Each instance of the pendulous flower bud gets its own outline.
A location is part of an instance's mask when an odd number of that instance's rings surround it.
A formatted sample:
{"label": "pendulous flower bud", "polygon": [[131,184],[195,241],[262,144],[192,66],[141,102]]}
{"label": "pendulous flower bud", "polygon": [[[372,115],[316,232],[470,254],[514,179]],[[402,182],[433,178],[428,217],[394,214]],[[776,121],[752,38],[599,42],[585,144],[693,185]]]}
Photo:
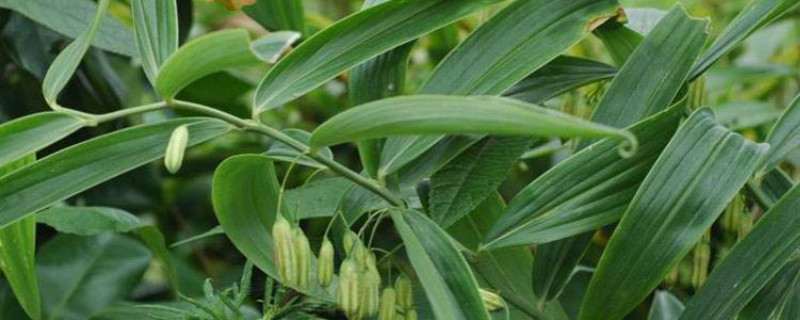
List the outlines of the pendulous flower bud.
{"label": "pendulous flower bud", "polygon": [[396,291],[392,288],[387,288],[383,290],[380,299],[380,306],[379,311],[378,320],[394,320],[396,312],[395,310],[396,304]]}
{"label": "pendulous flower bud", "polygon": [[359,307],[360,303],[359,294],[359,277],[356,263],[351,257],[343,261],[340,267],[340,271],[337,292],[337,302],[340,308],[342,309],[349,319],[355,319],[359,314]]}
{"label": "pendulous flower bud", "polygon": [[349,230],[347,230],[344,235],[342,241],[344,249],[346,255],[350,255],[355,243],[357,238],[358,238],[357,234]]}
{"label": "pendulous flower bud", "polygon": [[272,228],[273,246],[274,244],[273,252],[275,265],[281,282],[285,284],[291,284],[295,277],[294,274],[295,269],[294,264],[292,228],[288,221],[279,214]]}
{"label": "pendulous flower bud", "polygon": [[414,308],[407,310],[405,315],[404,320],[418,320],[418,315],[416,309],[412,309]]}
{"label": "pendulous flower bud", "polygon": [[412,284],[409,278],[401,274],[397,279],[395,283],[395,287],[397,298],[397,303],[400,308],[404,310],[409,309],[414,307],[414,301],[412,288]]}
{"label": "pendulous flower bud", "polygon": [[365,317],[373,316],[377,314],[379,310],[381,278],[375,264],[375,256],[369,252],[366,259],[366,268],[361,270],[360,275],[360,279],[364,279],[360,283],[361,302],[362,310],[361,314]]}
{"label": "pendulous flower bud", "polygon": [[502,298],[498,295],[494,293],[483,289],[479,290],[485,308],[489,311],[495,311],[504,308],[505,304]]}
{"label": "pendulous flower bud", "polygon": [[332,244],[327,237],[323,241],[319,253],[317,271],[318,281],[320,285],[324,288],[330,285],[331,281],[332,282],[334,270],[334,249]]}
{"label": "pendulous flower bud", "polygon": [[296,289],[304,290],[308,289],[310,269],[310,261],[311,251],[309,242],[303,231],[298,227],[294,227],[292,234],[292,252],[294,268],[294,278],[291,283]]}
{"label": "pendulous flower bud", "polygon": [[174,174],[178,172],[182,164],[184,158],[184,154],[189,140],[189,132],[187,126],[183,125],[173,130],[172,134],[167,146],[164,160],[165,166],[170,173]]}

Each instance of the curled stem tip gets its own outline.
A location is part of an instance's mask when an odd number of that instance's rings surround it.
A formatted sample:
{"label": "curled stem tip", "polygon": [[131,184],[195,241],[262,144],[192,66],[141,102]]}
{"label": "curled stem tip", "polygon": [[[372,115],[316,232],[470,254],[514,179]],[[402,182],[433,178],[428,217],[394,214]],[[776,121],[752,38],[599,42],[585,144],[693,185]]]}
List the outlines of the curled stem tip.
{"label": "curled stem tip", "polygon": [[638,140],[634,135],[628,132],[624,132],[621,137],[623,138],[622,142],[618,146],[618,151],[621,157],[625,158],[629,158],[635,155],[638,150],[639,145]]}

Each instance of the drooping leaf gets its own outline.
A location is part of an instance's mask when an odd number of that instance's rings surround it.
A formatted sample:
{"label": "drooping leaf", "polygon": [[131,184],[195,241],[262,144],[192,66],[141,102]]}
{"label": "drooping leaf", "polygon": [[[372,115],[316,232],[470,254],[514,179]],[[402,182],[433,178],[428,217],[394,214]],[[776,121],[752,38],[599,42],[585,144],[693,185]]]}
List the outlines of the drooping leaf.
{"label": "drooping leaf", "polygon": [[36,214],[36,221],[47,225],[62,233],[68,233],[83,236],[91,236],[109,232],[126,233],[143,226],[143,223],[135,216],[125,211],[119,209],[104,207],[52,207]]}
{"label": "drooping leaf", "polygon": [[797,213],[800,208],[800,187],[795,186],[776,203],[756,224],[746,237],[739,241],[734,247],[715,268],[705,283],[689,302],[681,320],[693,319],[730,319],[740,311],[781,269],[795,254],[800,243],[800,234],[796,232],[800,220]]}
{"label": "drooping leaf", "polygon": [[375,56],[473,13],[499,0],[466,0],[460,1],[438,0],[410,0],[408,1],[391,1],[371,7],[354,14],[319,32],[307,40],[276,65],[262,81],[257,90],[254,103],[254,113],[260,113],[266,110],[282,106],[333,78],[340,73],[357,65]]}
{"label": "drooping leaf", "polygon": [[306,31],[305,20],[305,13],[303,0],[261,0],[243,8],[244,12],[268,30],[273,31],[292,30],[304,35]]}
{"label": "drooping leaf", "polygon": [[[591,282],[578,319],[607,320],[620,320],[645,298],[697,242],[720,214],[727,203],[745,183],[763,159],[769,146],[750,142],[715,123],[712,114],[704,109],[695,112],[678,131],[650,171],[628,207],[603,254]],[[704,317],[690,317],[690,319],[707,319]]]}
{"label": "drooping leaf", "polygon": [[42,84],[42,91],[46,102],[52,107],[57,105],[57,101],[58,96],[73,75],[80,64],[84,56],[90,47],[93,40],[99,29],[109,4],[110,0],[100,0],[98,3],[97,11],[92,21],[84,31],[58,55],[51,65],[46,74]]}
{"label": "drooping leaf", "polygon": [[758,101],[733,101],[719,105],[714,106],[713,109],[717,117],[718,122],[730,129],[739,131],[744,129],[755,128],[762,125],[774,122],[780,116],[780,112],[773,107],[770,103]]}
{"label": "drooping leaf", "polygon": [[432,221],[417,211],[411,210],[404,211],[391,211],[391,216],[394,223],[403,240],[410,261],[421,282],[427,298],[431,303],[431,307],[437,320],[450,320],[475,319],[488,320],[490,317],[482,302],[475,277],[472,273],[466,261],[454,244],[449,235]]}
{"label": "drooping leaf", "polygon": [[321,147],[343,142],[408,134],[481,134],[581,137],[609,137],[625,140],[629,147],[636,143],[635,138],[629,132],[597,125],[565,114],[515,100],[499,97],[467,97],[432,95],[420,95],[385,99],[350,109],[335,116],[324,123],[314,131],[310,142],[312,147]]}
{"label": "drooping leaf", "polygon": [[719,59],[733,49],[743,40],[757,30],[763,27],[794,7],[798,2],[795,0],[752,0],[722,32],[712,45],[693,69],[691,74],[691,78],[695,78],[704,72]]}
{"label": "drooping leaf", "polygon": [[151,83],[155,83],[160,67],[178,48],[178,27],[177,0],[132,0],[131,4],[134,26],[134,34],[136,38],[137,51],[142,61],[144,71]]}
{"label": "drooping leaf", "polygon": [[659,291],[655,293],[648,318],[648,320],[678,320],[684,309],[683,303],[676,297],[668,291]]}
{"label": "drooping leaf", "polygon": [[[71,38],[79,38],[91,24],[91,17],[95,15],[98,10],[98,5],[89,0],[61,1],[39,0],[27,0],[23,1],[13,0],[0,0],[0,8],[7,8],[17,12],[59,33]],[[92,44],[102,49],[128,56],[136,56],[136,48],[133,33],[120,21],[107,15],[102,23]]]}
{"label": "drooping leaf", "polygon": [[[35,269],[36,221],[32,216],[16,222],[0,229],[0,269],[22,308],[30,318],[37,320],[41,319],[41,303],[37,277]],[[36,161],[35,156],[28,156],[12,162],[0,163],[0,177]]]}
{"label": "drooping leaf", "polygon": [[75,117],[61,113],[51,112],[45,112],[43,113],[38,113],[14,120],[0,125],[0,150],[4,150],[0,155],[0,164],[7,163],[17,160],[27,155],[32,154],[42,149],[76,131],[84,125],[83,121]]}
{"label": "drooping leaf", "polygon": [[760,291],[747,305],[737,316],[737,319],[746,320],[775,319],[781,319],[780,316],[786,303],[790,303],[795,294],[796,287],[800,282],[800,260],[793,259],[785,264],[781,269]]}
{"label": "drooping leaf", "polygon": [[181,90],[191,83],[203,77],[225,69],[239,66],[256,64],[260,61],[250,47],[250,38],[248,32],[242,29],[232,29],[219,31],[202,36],[184,45],[164,62],[155,82],[155,88],[159,95],[166,99],[171,99]]}
{"label": "drooping leaf", "polygon": [[794,98],[794,100],[786,108],[781,116],[771,130],[767,138],[767,142],[771,147],[766,160],[761,172],[766,172],[776,167],[789,152],[800,146],[800,94]]}
{"label": "drooping leaf", "polygon": [[173,130],[180,125],[187,125],[190,132],[190,146],[215,138],[229,131],[231,126],[219,120],[206,118],[186,118],[155,124],[129,128],[70,147],[14,172],[0,179],[0,226],[5,226],[29,215],[50,205],[163,156],[169,138]]}
{"label": "drooping leaf", "polygon": [[597,61],[569,56],[560,56],[516,84],[502,95],[531,103],[541,103],[561,94],[589,84],[614,77],[618,69],[611,66]]}
{"label": "drooping leaf", "polygon": [[[298,164],[321,169],[327,169],[327,167],[312,159],[307,156],[301,154],[296,150],[279,141],[274,141],[267,152],[263,154],[275,160],[290,162],[295,162]],[[305,144],[308,144],[311,136],[311,134],[303,130],[290,128],[282,130],[282,132],[294,139]],[[329,159],[333,159],[333,152],[328,148],[323,148],[317,154]]]}
{"label": "drooping leaf", "polygon": [[434,221],[445,228],[459,220],[478,206],[491,194],[495,191],[506,177],[512,166],[527,148],[531,139],[526,137],[488,137],[472,146],[431,177],[431,190],[429,214]]}
{"label": "drooping leaf", "polygon": [[40,280],[44,319],[55,320],[83,320],[98,311],[128,296],[138,282],[147,267],[151,257],[146,247],[134,240],[120,235],[106,234],[90,237],[81,237],[73,235],[63,234],[57,236],[42,247],[36,257],[37,273]]}
{"label": "drooping leaf", "polygon": [[641,182],[677,128],[683,106],[679,104],[631,127],[630,131],[642,142],[639,151],[633,157],[626,159],[620,157],[615,149],[616,142],[612,140],[603,140],[567,159],[535,180],[513,198],[503,216],[493,225],[484,242],[489,249],[548,242],[589,231],[618,220],[627,207]]}

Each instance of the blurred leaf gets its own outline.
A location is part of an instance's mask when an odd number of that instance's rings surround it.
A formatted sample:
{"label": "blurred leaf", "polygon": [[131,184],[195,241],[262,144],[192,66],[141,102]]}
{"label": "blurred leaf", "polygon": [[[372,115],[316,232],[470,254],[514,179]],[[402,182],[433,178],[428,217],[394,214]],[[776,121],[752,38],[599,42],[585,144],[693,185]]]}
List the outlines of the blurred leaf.
{"label": "blurred leaf", "polygon": [[[760,145],[748,141],[716,124],[711,113],[704,109],[696,112],[684,123],[646,177],[620,222],[604,252],[590,285],[578,319],[613,320],[621,319],[632,310],[664,279],[667,274],[693,247],[720,214],[727,203],[745,183],[763,159],[768,147],[765,143]],[[705,317],[689,317],[689,319],[708,319]]]}
{"label": "blurred leaf", "polygon": [[676,297],[667,291],[657,291],[654,296],[649,315],[647,320],[678,320],[684,309],[683,303]]}
{"label": "blurred leaf", "polygon": [[312,147],[321,147],[348,141],[408,134],[485,134],[574,137],[610,137],[623,140],[628,144],[635,143],[635,138],[628,131],[612,129],[561,113],[507,98],[483,96],[479,97],[465,97],[434,95],[420,95],[414,96],[390,98],[366,104],[343,112],[330,119],[317,128],[312,135],[311,142]]}
{"label": "blurred leaf", "polygon": [[84,236],[92,236],[107,232],[126,233],[143,226],[143,223],[135,216],[125,211],[119,209],[103,207],[52,207],[36,214],[36,221],[47,225],[62,233],[69,233]]}
{"label": "blurred leaf", "polygon": [[433,310],[436,320],[484,319],[489,320],[489,315],[483,305],[476,280],[464,258],[458,250],[448,234],[429,219],[417,211],[409,210],[405,211],[390,211],[392,219],[403,240],[410,261],[419,279]]}
{"label": "blurred leaf", "polygon": [[107,10],[110,0],[99,0],[97,11],[91,23],[85,31],[84,31],[58,55],[49,68],[42,84],[42,91],[46,102],[52,107],[57,106],[57,101],[58,96],[67,84],[77,69],[96,35]]}
{"label": "blurred leaf", "polygon": [[219,120],[206,118],[185,118],[166,122],[129,128],[84,142],[56,153],[0,179],[0,226],[5,226],[49,206],[128,171],[162,157],[172,131],[180,125],[187,125],[190,132],[190,147],[229,132],[231,126]]}
{"label": "blurred leaf", "polygon": [[155,89],[162,98],[171,99],[180,91],[193,82],[210,74],[234,67],[256,64],[260,61],[250,47],[250,38],[248,32],[242,29],[231,29],[211,33],[198,38],[184,45],[164,62],[155,82]]}
{"label": "blurred leaf", "polygon": [[[295,162],[302,165],[322,169],[327,169],[327,167],[312,159],[307,156],[303,155],[296,150],[279,141],[275,140],[271,145],[268,151],[263,154],[266,156],[275,160],[289,162]],[[307,145],[310,140],[311,134],[303,130],[290,128],[282,130],[283,133],[297,141]],[[318,155],[333,160],[333,152],[328,148],[323,148],[318,151]]]}
{"label": "blurred leaf", "polygon": [[[41,300],[35,268],[36,226],[36,221],[34,217],[28,217],[0,229],[0,269],[20,304],[30,318],[37,320],[41,319]],[[12,162],[0,163],[0,177],[36,161],[35,156],[30,155]]]}
{"label": "blurred leaf", "polygon": [[133,17],[135,35],[138,54],[142,61],[143,69],[150,82],[154,84],[162,65],[178,48],[178,29],[177,0],[131,0],[131,9]]}
{"label": "blurred leaf", "polygon": [[165,237],[157,227],[148,225],[144,225],[133,230],[133,232],[148,248],[154,256],[160,260],[162,268],[173,290],[175,297],[177,297],[180,292],[180,287],[178,275],[171,255],[167,247]]}
{"label": "blurred leaf", "polygon": [[724,29],[694,68],[690,78],[695,78],[704,72],[720,58],[729,52],[748,36],[777,18],[781,15],[795,6],[798,2],[795,0],[752,0],[744,10],[740,12],[736,18]]}
{"label": "blurred leaf", "polygon": [[[91,1],[87,0],[62,1],[40,0],[0,0],[0,8],[6,8],[16,11],[37,22],[55,31],[71,38],[78,38],[88,29],[92,21],[90,17],[94,16],[98,9],[98,5]],[[98,31],[98,35],[91,41],[93,45],[112,52],[128,56],[136,56],[136,48],[133,33],[118,20],[106,15]]]}
{"label": "blurred leaf", "polygon": [[773,121],[780,116],[780,112],[774,109],[769,103],[754,101],[736,101],[726,103],[722,105],[716,106],[713,109],[717,117],[717,121],[722,125],[732,130],[739,130],[756,127]]}
{"label": "blurred leaf", "polygon": [[290,31],[279,31],[270,33],[256,40],[251,43],[251,48],[255,54],[260,59],[268,63],[272,64],[276,63],[283,54],[287,52],[296,41],[301,37],[301,33]]}
{"label": "blurred leaf", "polygon": [[34,114],[5,123],[0,126],[0,150],[4,150],[0,155],[0,164],[8,163],[19,159],[25,156],[36,152],[65,137],[83,127],[83,121],[75,117],[66,114],[54,112],[43,112]]}
{"label": "blurred leaf", "polygon": [[771,147],[766,160],[762,172],[770,171],[777,166],[789,153],[800,145],[800,94],[794,98],[794,100],[785,109],[775,125],[774,125],[769,134],[766,141]]}
{"label": "blurred leaf", "polygon": [[560,56],[515,85],[502,95],[531,103],[542,103],[561,94],[601,80],[610,79],[615,76],[617,69],[609,65],[597,61],[569,56]]}
{"label": "blurred leaf", "polygon": [[410,0],[408,1],[390,1],[358,12],[342,20],[309,38],[276,65],[262,81],[257,90],[254,103],[255,114],[281,106],[314,89],[343,72],[377,55],[473,13],[499,0]]}
{"label": "blurred leaf", "polygon": [[134,240],[120,235],[106,234],[90,237],[82,237],[63,234],[57,236],[42,247],[37,256],[37,272],[39,277],[45,318],[53,320],[84,320],[94,313],[129,295],[139,281],[148,265],[151,257],[146,247]]}
{"label": "blurred leaf", "polygon": [[306,32],[305,21],[305,14],[303,0],[261,0],[243,8],[243,11],[269,31],[292,30],[300,33],[301,37]]}

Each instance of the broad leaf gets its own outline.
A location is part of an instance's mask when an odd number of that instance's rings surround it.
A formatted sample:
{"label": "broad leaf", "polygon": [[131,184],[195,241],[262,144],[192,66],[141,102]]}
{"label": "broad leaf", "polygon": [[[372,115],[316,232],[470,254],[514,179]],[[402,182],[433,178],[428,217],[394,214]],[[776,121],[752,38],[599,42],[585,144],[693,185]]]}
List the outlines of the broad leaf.
{"label": "broad leaf", "polygon": [[[36,220],[32,217],[28,217],[0,229],[0,269],[20,304],[30,318],[37,320],[41,318],[41,303],[37,277],[36,277],[34,260],[36,241]],[[28,156],[15,161],[0,164],[0,177],[36,161],[35,156]]]}
{"label": "broad leaf", "polygon": [[132,0],[131,4],[134,26],[134,32],[136,39],[137,50],[141,59],[144,71],[151,83],[155,83],[161,65],[178,49],[178,27],[177,0]]}
{"label": "broad leaf", "polygon": [[83,236],[91,236],[103,233],[110,232],[124,233],[129,232],[144,225],[137,217],[125,211],[119,209],[103,207],[52,207],[36,214],[36,221],[47,225],[55,229],[61,233],[68,233]]}
{"label": "broad leaf", "polygon": [[478,289],[477,282],[466,261],[454,244],[449,235],[432,221],[415,210],[399,211],[392,210],[391,215],[392,219],[405,244],[406,252],[426,294],[437,320],[451,320],[474,319],[488,320],[490,317],[483,305]]}
{"label": "broad leaf", "polygon": [[676,297],[668,291],[658,291],[654,296],[648,318],[648,320],[678,320],[684,309],[683,303]]}
{"label": "broad leaf", "polygon": [[[669,272],[693,247],[720,214],[727,203],[745,183],[763,159],[768,147],[750,142],[715,123],[709,110],[698,110],[686,121],[656,162],[632,200],[604,252],[591,282],[581,309],[579,320],[619,320],[638,305],[665,277]],[[690,317],[690,319],[707,319],[704,317]]]}
{"label": "broad leaf", "polygon": [[58,106],[56,99],[77,69],[86,53],[90,47],[104,17],[110,0],[99,0],[97,11],[89,27],[84,31],[58,55],[51,65],[46,74],[42,84],[42,91],[46,102],[52,107]]}
{"label": "broad leaf", "polygon": [[232,29],[211,33],[198,38],[184,45],[169,58],[164,63],[155,82],[155,88],[159,95],[166,99],[172,99],[181,90],[193,82],[207,75],[230,68],[239,66],[257,64],[259,60],[250,47],[250,38],[248,32],[242,29]]}
{"label": "broad leaf", "polygon": [[341,209],[343,199],[355,188],[361,188],[351,181],[340,177],[322,179],[310,182],[300,187],[286,191],[284,195],[285,207],[290,216],[296,216],[300,219],[327,217],[333,216],[337,211]]}
{"label": "broad leaf", "polygon": [[786,156],[789,153],[800,145],[800,95],[797,95],[794,99],[786,108],[781,116],[771,130],[766,141],[771,147],[762,172],[770,171],[777,166]]}
{"label": "broad leaf", "polygon": [[306,32],[304,7],[303,0],[261,0],[243,8],[244,12],[268,30],[271,31],[292,30],[302,34]]}
{"label": "broad leaf", "polygon": [[781,269],[795,253],[800,245],[800,233],[796,232],[800,224],[797,213],[800,208],[800,186],[795,186],[792,190],[782,197],[756,224],[746,237],[739,242],[735,246],[715,268],[705,283],[688,303],[682,319],[686,320],[691,319],[730,319],[740,311]]}
{"label": "broad leaf", "polygon": [[371,7],[354,14],[319,32],[310,38],[277,64],[262,81],[257,90],[254,103],[254,112],[257,114],[269,109],[279,107],[310,91],[343,72],[375,56],[471,14],[499,0],[463,0],[459,1],[441,0],[411,0],[407,1],[391,1]]}
{"label": "broad leaf", "polygon": [[54,203],[68,198],[103,182],[142,165],[162,157],[172,132],[178,126],[187,125],[190,132],[190,146],[215,138],[229,131],[231,126],[218,120],[206,118],[187,118],[157,124],[134,127],[96,138],[63,150],[0,179],[0,226],[4,226],[23,218]]}
{"label": "broad leaf", "polygon": [[635,148],[636,138],[628,132],[594,124],[578,118],[515,100],[498,97],[466,97],[431,95],[414,96],[390,98],[363,105],[338,114],[324,123],[315,130],[310,141],[312,147],[321,147],[348,141],[385,137],[395,135],[422,134],[480,134],[580,137],[610,137],[624,141],[625,147]]}
{"label": "broad leaf", "polygon": [[743,40],[752,33],[766,25],[794,7],[798,2],[795,0],[752,0],[748,5],[723,31],[704,55],[692,71],[691,78],[695,78],[704,72],[720,58],[732,50]]}
{"label": "broad leaf", "polygon": [[56,112],[45,112],[43,113],[38,113],[14,120],[0,125],[0,150],[4,150],[0,155],[0,164],[8,163],[19,159],[25,156],[36,152],[65,137],[83,127],[84,122],[76,117]]}
{"label": "broad leaf", "polygon": [[592,60],[569,56],[560,56],[554,60],[516,84],[502,95],[531,103],[542,103],[561,94],[601,80],[611,79],[615,76],[617,69],[609,65]]}
{"label": "broad leaf", "polygon": [[103,234],[91,237],[82,237],[71,235],[59,235],[44,245],[37,255],[37,273],[39,277],[44,311],[44,319],[55,320],[84,320],[96,312],[129,295],[139,281],[149,263],[151,257],[146,247],[134,240],[123,236],[111,234]]}
{"label": "broad leaf", "polygon": [[[0,8],[7,8],[15,11],[59,33],[71,38],[79,38],[91,24],[91,18],[98,10],[98,6],[93,1],[87,0],[62,1],[40,0],[0,0]],[[102,23],[92,44],[102,49],[128,56],[136,56],[136,48],[133,33],[120,21],[107,15]]]}

